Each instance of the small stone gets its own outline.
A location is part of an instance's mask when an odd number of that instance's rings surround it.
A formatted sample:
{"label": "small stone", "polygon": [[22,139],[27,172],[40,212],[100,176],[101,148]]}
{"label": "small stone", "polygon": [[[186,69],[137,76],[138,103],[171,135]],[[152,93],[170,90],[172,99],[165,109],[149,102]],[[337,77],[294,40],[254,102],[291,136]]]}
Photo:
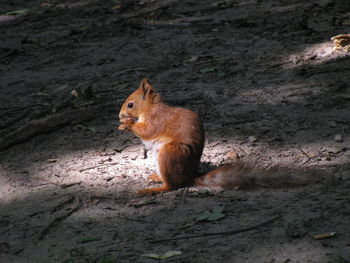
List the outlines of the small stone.
{"label": "small stone", "polygon": [[333,4],[333,0],[319,0],[317,4],[320,6],[324,7],[324,8],[332,4]]}
{"label": "small stone", "polygon": [[141,150],[140,148],[140,155],[142,159],[147,159],[148,157],[148,151],[144,146]]}
{"label": "small stone", "polygon": [[336,136],[335,134],[334,140],[337,142],[343,142],[343,138],[342,135],[338,134]]}
{"label": "small stone", "polygon": [[334,121],[329,121],[329,126],[333,128],[335,128],[337,125],[338,124]]}
{"label": "small stone", "polygon": [[253,136],[250,136],[249,135],[248,140],[250,143],[254,143],[258,141],[257,137]]}
{"label": "small stone", "polygon": [[116,151],[111,149],[103,151],[100,153],[100,156],[111,156],[116,154]]}

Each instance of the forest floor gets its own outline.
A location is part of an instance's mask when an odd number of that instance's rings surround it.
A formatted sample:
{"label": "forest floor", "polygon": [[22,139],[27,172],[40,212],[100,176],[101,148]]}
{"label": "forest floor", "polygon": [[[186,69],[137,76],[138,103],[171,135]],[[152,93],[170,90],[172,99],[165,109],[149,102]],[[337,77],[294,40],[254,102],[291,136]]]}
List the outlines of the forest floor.
{"label": "forest floor", "polygon": [[[70,1],[17,0],[0,2],[0,262],[99,262],[156,262],[150,257],[166,256],[165,262],[260,262],[273,263],[318,262],[350,262],[350,116],[349,53],[345,50],[334,50],[331,37],[349,32],[350,18],[350,2],[338,0],[308,1],[287,0],[181,1]],[[169,104],[188,108],[198,113],[202,119],[206,130],[206,140],[201,167],[202,172],[237,158],[262,165],[282,165],[297,170],[307,168],[328,176],[324,182],[294,189],[263,189],[232,191],[192,187],[150,196],[137,196],[137,190],[153,185],[147,179],[154,169],[151,156],[145,156],[141,141],[129,133],[118,131],[118,112],[122,103],[144,77],[148,77]],[[252,227],[250,231],[233,234],[225,232]],[[333,233],[330,238],[314,239],[315,235]],[[214,232],[224,232],[218,235],[204,236]]]}

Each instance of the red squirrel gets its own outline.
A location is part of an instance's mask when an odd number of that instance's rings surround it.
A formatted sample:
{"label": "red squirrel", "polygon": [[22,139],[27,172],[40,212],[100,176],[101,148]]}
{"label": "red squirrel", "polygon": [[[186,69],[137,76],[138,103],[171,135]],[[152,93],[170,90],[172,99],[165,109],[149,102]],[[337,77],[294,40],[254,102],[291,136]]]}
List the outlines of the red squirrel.
{"label": "red squirrel", "polygon": [[163,186],[140,190],[139,193],[144,194],[150,194],[165,191],[175,190],[182,187],[194,185],[205,186],[219,186],[224,188],[239,189],[252,186],[273,187],[308,184],[312,177],[307,173],[301,173],[296,177],[292,175],[288,169],[281,168],[263,169],[258,169],[242,163],[226,164],[202,176],[198,175],[198,169],[204,145],[205,137],[204,128],[197,114],[187,109],[169,106],[164,103],[159,93],[154,89],[149,80],[145,78],[141,82],[139,88],[128,97],[122,106],[119,114],[120,124],[119,129],[133,132],[136,136],[140,138],[146,146],[152,149],[153,156],[156,160],[157,168],[157,173],[150,176],[149,179],[155,181],[162,182]]}

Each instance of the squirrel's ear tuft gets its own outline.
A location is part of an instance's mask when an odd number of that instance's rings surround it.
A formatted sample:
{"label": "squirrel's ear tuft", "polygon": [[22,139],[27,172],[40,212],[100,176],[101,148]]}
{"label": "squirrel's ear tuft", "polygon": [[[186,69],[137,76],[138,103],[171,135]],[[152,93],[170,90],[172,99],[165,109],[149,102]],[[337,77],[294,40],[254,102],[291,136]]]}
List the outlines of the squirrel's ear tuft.
{"label": "squirrel's ear tuft", "polygon": [[141,81],[140,86],[140,88],[139,88],[142,92],[143,100],[147,100],[147,98],[155,92],[152,85],[151,85],[150,81],[146,78],[145,78]]}
{"label": "squirrel's ear tuft", "polygon": [[139,88],[144,92],[142,93],[147,93],[152,89],[153,89],[152,85],[149,80],[150,79],[145,78],[143,79],[142,80],[140,84],[140,87]]}
{"label": "squirrel's ear tuft", "polygon": [[145,78],[141,81],[139,90],[140,89],[142,93],[143,100],[147,101],[151,103],[157,103],[161,102],[161,98],[160,96],[153,87],[149,80],[146,78]]}

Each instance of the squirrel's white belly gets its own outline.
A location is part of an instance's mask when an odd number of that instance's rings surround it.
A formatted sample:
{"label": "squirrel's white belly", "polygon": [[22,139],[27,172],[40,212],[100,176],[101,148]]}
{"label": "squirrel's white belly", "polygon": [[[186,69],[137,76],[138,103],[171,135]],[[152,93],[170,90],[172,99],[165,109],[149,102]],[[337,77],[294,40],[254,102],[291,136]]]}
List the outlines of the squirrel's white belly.
{"label": "squirrel's white belly", "polygon": [[143,144],[147,147],[146,148],[152,151],[152,154],[153,158],[155,161],[157,171],[155,172],[159,175],[160,175],[158,163],[158,157],[159,151],[161,148],[165,143],[157,140],[142,140]]}

